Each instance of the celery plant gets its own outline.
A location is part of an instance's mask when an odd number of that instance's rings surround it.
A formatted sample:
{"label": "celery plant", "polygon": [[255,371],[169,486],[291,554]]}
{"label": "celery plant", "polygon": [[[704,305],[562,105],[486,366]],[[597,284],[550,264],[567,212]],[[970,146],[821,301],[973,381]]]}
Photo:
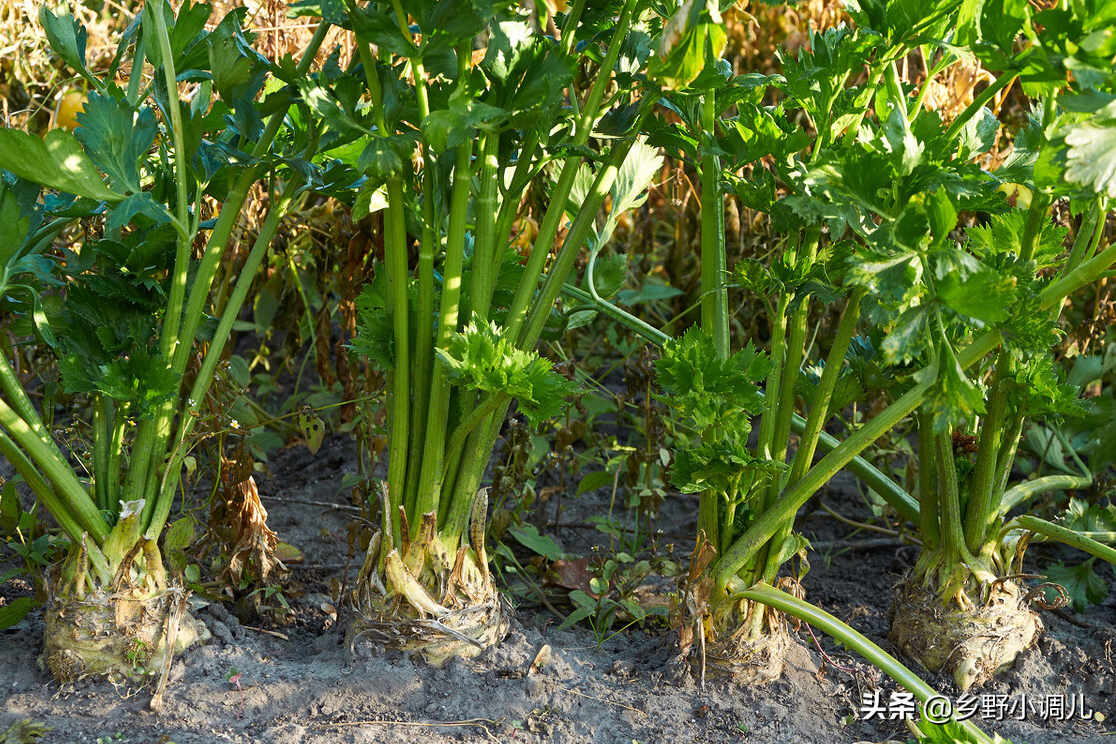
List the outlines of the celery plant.
{"label": "celery plant", "polygon": [[[636,0],[601,7],[579,0],[551,19],[534,18],[511,4],[373,2],[333,18],[357,33],[358,63],[333,80],[323,78],[305,97],[330,124],[333,147],[348,153],[367,177],[352,198],[357,212],[382,211],[385,257],[360,301],[359,333],[353,347],[389,371],[388,459],[380,530],[372,540],[354,597],[361,612],[354,629],[392,646],[418,649],[432,663],[485,648],[505,633],[507,610],[489,577],[484,544],[487,499],[480,483],[511,401],[533,424],[558,412],[571,388],[534,349],[548,324],[556,331],[567,321],[554,306],[578,255],[588,241],[596,256],[609,231],[597,231],[596,221],[606,198],[612,196],[613,215],[636,204],[654,171],[655,153],[634,136],[653,99],[640,97],[636,83],[647,62],[649,31]],[[528,256],[514,250],[515,225],[532,191],[546,206]],[[368,99],[368,107],[347,107],[359,85]],[[542,33],[551,22],[558,38]],[[324,5],[305,12],[331,12]]]}
{"label": "celery plant", "polygon": [[[739,593],[750,585],[775,582],[781,567],[805,548],[805,541],[792,533],[793,513],[783,517],[776,530],[742,562],[726,565],[749,526],[780,503],[782,493],[804,477],[818,447],[828,450],[835,444],[822,429],[831,414],[864,394],[862,383],[873,362],[854,343],[865,289],[839,286],[849,246],[825,235],[823,213],[803,176],[809,165],[839,148],[841,128],[865,112],[873,87],[844,89],[854,72],[869,61],[873,79],[905,48],[842,27],[811,36],[811,51],[783,59],[785,75],[768,78],[752,75],[733,76],[710,58],[691,92],[669,94],[670,107],[686,124],[682,131],[659,127],[655,132],[693,161],[701,174],[703,296],[702,327],[666,344],[658,368],[661,383],[680,419],[697,433],[698,441],[676,452],[672,480],[681,491],[700,492],[698,543],[684,600],[683,650],[698,650],[701,669],[711,660],[751,680],[778,677],[786,638],[779,616]],[[725,184],[733,186],[746,206],[766,212],[780,234],[780,250],[769,267],[751,259],[736,265],[730,278],[725,271],[723,206]],[[725,283],[730,281],[762,295],[771,313],[771,348],[765,358],[749,347],[730,355]],[[812,306],[838,303],[845,295],[843,317],[827,350],[820,376],[806,377],[808,317]],[[918,513],[902,491],[861,462],[857,472],[890,494],[911,514]],[[793,115],[803,115],[815,126],[813,137],[790,123]],[[778,106],[764,106],[764,99],[772,86],[785,94]],[[807,418],[799,417],[795,408],[800,394],[808,400]],[[756,445],[747,446],[753,418],[759,420]],[[799,447],[790,458],[790,432],[800,434]],[[745,167],[752,173],[745,179],[733,175]],[[731,106],[737,111],[733,118],[721,118]]]}
{"label": "celery plant", "polygon": [[[1040,352],[1049,359],[1051,310],[1069,293],[1100,276],[1113,261],[1112,250],[1097,253],[1094,212],[1056,282],[1047,283],[1035,273],[1054,264],[1057,240],[1046,239],[1045,258],[1038,255],[1050,198],[1022,217],[998,216],[967,253],[948,238],[962,212],[1005,213],[1008,208],[997,189],[1004,180],[1028,181],[1039,129],[1022,135],[1019,150],[1002,172],[989,179],[971,160],[992,145],[998,125],[983,105],[1021,74],[1029,81],[1062,80],[1064,39],[1037,53],[1035,44],[1013,53],[1012,44],[1020,28],[1034,36],[1027,14],[971,20],[953,3],[936,4],[933,12],[913,12],[914,3],[853,5],[860,30],[832,29],[811,37],[810,51],[784,60],[784,76],[734,78],[702,96],[671,98],[676,113],[688,124],[689,137],[671,137],[703,170],[703,263],[717,265],[721,236],[708,212],[721,210],[716,180],[707,177],[716,153],[732,159],[734,169],[751,163],[749,177],[731,180],[745,205],[765,212],[788,237],[770,267],[749,261],[734,267],[733,280],[769,298],[774,332],[760,402],[757,372],[765,367],[748,351],[729,356],[716,320],[716,291],[707,285],[702,319],[707,336],[691,335],[666,344],[659,372],[680,413],[699,434],[701,444],[678,454],[673,478],[682,490],[702,491],[698,547],[683,610],[693,619],[683,632],[684,646],[700,640],[704,652],[737,667],[750,660],[767,667],[778,654],[778,621],[749,603],[748,585],[776,580],[780,566],[804,544],[792,534],[794,512],[840,469],[853,463],[864,448],[923,404],[928,434],[922,439],[923,487],[919,509],[897,486],[877,477],[878,491],[923,527],[926,543],[915,581],[933,588],[941,602],[965,601],[959,593],[969,581],[983,603],[1017,564],[1020,526],[1039,527],[1034,517],[1004,527],[1001,516],[1018,500],[1002,498],[1025,408],[1017,391],[1029,384],[1031,410],[1066,407],[1066,390],[1051,377],[1049,360],[1031,359],[1006,381],[984,433],[993,447],[978,458],[979,496],[973,499],[955,472],[949,428],[984,408],[964,370],[1004,344],[1000,360]],[[910,100],[896,73],[895,62],[907,54],[912,43],[945,34],[959,19],[990,66],[1018,54],[1005,74],[947,127],[934,112],[923,111],[924,94]],[[1103,157],[1105,133],[1070,117],[1058,128],[1048,112],[1048,132],[1065,142],[1051,163],[1038,159],[1052,185],[1080,196],[1113,188],[1103,169],[1087,168],[1085,157]],[[821,373],[801,380],[808,305],[844,294],[849,297]],[[886,410],[836,446],[824,441],[822,426],[834,411],[854,401],[866,384],[887,384],[898,398]],[[1093,84],[1102,84],[1112,65],[1103,50],[1089,61]],[[732,439],[748,437],[750,414],[759,416],[758,446],[750,451]],[[763,88],[774,85],[786,95],[777,106],[763,106]],[[789,122],[795,110],[812,124],[812,141]],[[868,64],[868,85],[845,87],[851,73]],[[942,629],[925,627],[909,636],[936,643]],[[990,670],[970,666],[959,676],[965,686]],[[1112,552],[1078,534],[1074,541],[1101,556]],[[862,311],[873,330],[867,338],[854,338]],[[797,396],[807,399],[808,420],[795,422]],[[802,438],[788,465],[788,434],[794,429]],[[716,118],[731,102],[739,115],[729,121]],[[1060,30],[1088,25],[1058,17]],[[1005,398],[1015,400],[1015,413],[1004,419]],[[934,69],[940,69],[953,53],[944,49]],[[1058,156],[1079,162],[1059,171]],[[812,466],[818,448],[829,453]],[[948,456],[946,469],[932,464]]]}
{"label": "celery plant", "polygon": [[[234,322],[286,206],[307,186],[306,172],[320,184],[320,170],[306,161],[294,175],[286,167],[313,153],[313,141],[294,142],[287,153],[272,149],[291,99],[289,91],[264,109],[256,100],[268,76],[269,64],[251,48],[252,36],[240,28],[246,11],[234,10],[211,31],[204,31],[212,7],[185,3],[176,15],[165,0],[156,0],[132,20],[107,74],[93,74],[85,65],[85,29],[71,17],[43,9],[40,20],[57,55],[89,81],[92,90],[74,134],[56,129],[41,138],[11,129],[0,130],[0,211],[7,226],[0,251],[0,300],[25,335],[33,335],[55,355],[63,388],[88,400],[92,419],[92,454],[87,462],[61,450],[7,358],[0,356],[0,449],[71,542],[67,558],[51,579],[45,658],[55,678],[168,670],[171,654],[189,644],[204,628],[185,616],[185,594],[167,573],[159,541],[171,511],[200,402],[205,398]],[[266,174],[272,176],[269,211],[220,318],[206,315],[211,286],[251,186]],[[301,62],[285,60],[275,71],[291,82],[304,76],[329,26],[321,24]],[[53,250],[55,238],[78,218],[103,226],[103,233],[87,228],[80,248]],[[164,549],[182,550],[184,530],[170,530]],[[126,89],[118,87],[115,76],[124,60],[132,63]],[[215,220],[202,220],[208,196],[221,203]],[[140,74],[147,64],[154,74],[149,85]]]}
{"label": "celery plant", "polygon": [[[1073,392],[1055,376],[1050,355],[1056,311],[1067,295],[1104,275],[1116,252],[1098,245],[1104,207],[1094,200],[1114,195],[1110,175],[1093,165],[1110,155],[1112,117],[1085,88],[1110,89],[1114,49],[1101,46],[1084,52],[1071,38],[1103,22],[1086,8],[1049,10],[1035,20],[1047,29],[1037,34],[1026,7],[1006,16],[990,11],[962,18],[962,32],[987,66],[1004,71],[989,91],[1001,89],[1018,77],[1043,95],[1043,106],[1031,128],[1017,135],[1015,153],[992,177],[971,161],[992,146],[1000,124],[983,106],[991,96],[983,94],[947,127],[935,112],[921,110],[922,94],[910,101],[890,64],[878,71],[886,84],[875,101],[878,124],[862,120],[856,137],[839,147],[816,153],[800,180],[816,201],[793,207],[798,214],[813,205],[834,230],[852,230],[857,240],[844,282],[863,295],[873,340],[892,379],[893,403],[810,468],[804,460],[800,477],[786,480],[779,495],[721,558],[712,591],[737,583],[740,572],[775,546],[797,507],[867,445],[918,409],[922,555],[899,596],[893,615],[892,642],[928,669],[950,668],[962,689],[996,672],[1032,641],[1040,626],[1025,606],[1023,591],[1011,582],[1026,543],[1020,530],[1034,530],[1056,539],[1068,539],[1072,533],[1028,515],[1005,524],[1006,511],[1020,501],[1006,490],[1020,430],[1027,415],[1066,414],[1074,408]],[[1060,234],[1050,224],[1049,205],[1063,195],[1094,202],[1072,249],[1063,257]],[[1027,184],[1035,195],[1027,209],[1010,210],[997,188],[1005,181]],[[854,10],[862,28],[889,38],[894,20],[868,6]],[[963,244],[951,235],[965,212],[986,214],[989,225],[969,227]],[[975,462],[955,452],[953,434],[978,433]],[[1106,559],[1113,552],[1084,536],[1073,534],[1072,543]],[[1074,82],[1069,95],[1058,95],[1070,66],[1095,71]],[[979,363],[988,385],[987,398],[965,370]],[[1001,642],[984,643],[990,633]],[[1015,45],[1020,32],[1027,43]]]}
{"label": "celery plant", "polygon": [[[908,360],[921,356],[912,343],[931,349],[924,357],[937,379],[918,412],[922,548],[917,564],[896,597],[891,616],[891,637],[896,646],[930,670],[949,670],[963,690],[1008,666],[1036,639],[1042,624],[1028,606],[1028,592],[1011,578],[1020,573],[1027,531],[1062,540],[1110,561],[1116,553],[1088,538],[1029,515],[1010,521],[1007,512],[1044,488],[1087,487],[1092,474],[1034,482],[1019,490],[1007,486],[1026,421],[1077,415],[1085,411],[1076,390],[1058,374],[1050,351],[1062,305],[1046,306],[1039,299],[1059,284],[1100,279],[1110,249],[1102,245],[1108,198],[1116,195],[1116,182],[1097,163],[1112,157],[1116,113],[1091,101],[1099,92],[1108,101],[1116,89],[1116,44],[1079,47],[1079,40],[1108,23],[1097,7],[1054,7],[1034,15],[1024,6],[1008,20],[986,11],[960,28],[987,67],[1000,71],[1000,81],[1018,78],[1036,99],[1030,127],[1017,134],[1014,155],[987,181],[1022,184],[1031,195],[1030,202],[1011,211],[995,210],[987,225],[970,227],[960,247],[946,235],[955,226],[956,204],[940,198],[929,210],[932,239],[918,248],[926,274],[906,292],[898,322],[887,330],[898,355]],[[970,377],[959,366],[954,346],[980,327],[992,327],[1004,338],[1000,352],[982,359],[977,373]],[[1051,224],[1051,206],[1067,196],[1081,219],[1073,245],[1064,251],[1065,230]],[[974,152],[962,134],[962,158]],[[972,453],[955,445],[969,437]],[[985,131],[996,132],[994,119]],[[1070,74],[1071,69],[1097,71]],[[987,644],[989,634],[1001,640]]]}

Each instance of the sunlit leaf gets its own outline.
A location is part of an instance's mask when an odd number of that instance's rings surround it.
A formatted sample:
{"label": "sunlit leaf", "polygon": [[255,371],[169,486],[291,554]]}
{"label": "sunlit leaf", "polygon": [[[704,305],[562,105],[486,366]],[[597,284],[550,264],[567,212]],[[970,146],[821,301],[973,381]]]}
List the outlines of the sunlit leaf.
{"label": "sunlit leaf", "polygon": [[94,164],[84,152],[73,134],[63,129],[51,129],[44,139],[15,129],[0,128],[0,167],[26,180],[64,192],[111,203],[120,202],[124,197],[105,186]]}

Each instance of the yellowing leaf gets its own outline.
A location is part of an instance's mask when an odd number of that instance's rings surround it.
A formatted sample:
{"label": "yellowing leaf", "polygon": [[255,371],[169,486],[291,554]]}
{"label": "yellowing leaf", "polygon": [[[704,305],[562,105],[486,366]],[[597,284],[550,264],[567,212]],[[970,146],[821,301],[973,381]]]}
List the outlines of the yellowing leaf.
{"label": "yellowing leaf", "polygon": [[307,446],[311,453],[316,453],[319,449],[322,443],[325,432],[325,425],[321,418],[308,406],[303,406],[298,415],[298,422],[299,428],[303,436],[306,440]]}

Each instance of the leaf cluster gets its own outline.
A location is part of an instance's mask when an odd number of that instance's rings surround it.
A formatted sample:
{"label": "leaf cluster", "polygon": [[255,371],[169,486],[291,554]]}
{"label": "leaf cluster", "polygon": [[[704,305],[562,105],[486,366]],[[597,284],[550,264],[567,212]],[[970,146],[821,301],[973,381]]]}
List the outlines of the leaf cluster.
{"label": "leaf cluster", "polygon": [[503,395],[517,399],[519,408],[534,427],[562,411],[565,399],[577,389],[577,385],[553,370],[553,363],[535,353],[518,349],[504,337],[493,322],[481,324],[471,323],[461,332],[453,333],[446,347],[437,349],[438,357],[446,364],[450,379],[465,388],[496,395]]}

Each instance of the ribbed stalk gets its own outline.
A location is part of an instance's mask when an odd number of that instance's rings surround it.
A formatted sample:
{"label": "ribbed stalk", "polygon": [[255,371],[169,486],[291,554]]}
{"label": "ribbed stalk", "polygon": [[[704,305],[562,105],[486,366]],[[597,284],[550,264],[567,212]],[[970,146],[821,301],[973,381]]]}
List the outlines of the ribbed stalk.
{"label": "ribbed stalk", "polygon": [[273,198],[268,214],[259,229],[259,233],[246,260],[228,301],[227,309],[214,333],[190,392],[186,410],[158,492],[160,498],[145,503],[144,511],[145,533],[149,539],[157,539],[169,514],[186,452],[186,443],[196,420],[196,413],[212,385],[215,371],[236,320],[288,205],[299,189],[298,183],[294,181],[288,183],[282,195]]}
{"label": "ribbed stalk", "polygon": [[[212,232],[194,278],[189,296],[185,301],[185,316],[182,315],[182,302],[168,304],[167,318],[174,317],[172,325],[164,325],[160,342],[170,358],[172,372],[180,376],[184,372],[220,260],[251,187],[262,171],[262,166],[249,166],[229,193]],[[155,499],[170,499],[174,489],[159,489],[159,470],[171,436],[171,428],[180,401],[172,400],[159,407],[152,418],[142,420],[137,429],[123,489],[123,500],[130,501],[141,499],[145,501],[145,519],[151,517]],[[268,151],[283,122],[285,110],[273,114],[253,152],[253,157],[259,157]],[[305,73],[329,29],[329,24],[323,21],[315,33],[297,69]],[[180,429],[192,429],[193,422],[182,418],[179,424]],[[177,483],[178,475],[167,472],[163,476]],[[172,111],[178,113],[176,92]],[[161,512],[169,510],[169,503],[159,507]],[[179,126],[173,134],[183,136]],[[186,438],[180,435],[175,440],[180,443]],[[175,273],[180,269],[176,258]],[[164,65],[169,56],[164,52]],[[189,259],[189,244],[185,248]]]}
{"label": "ribbed stalk", "polygon": [[94,469],[93,473],[95,500],[99,510],[108,511],[111,505],[110,492],[115,490],[118,485],[107,480],[110,474],[109,461],[113,424],[112,400],[104,395],[95,395],[93,411],[93,447]]}
{"label": "ribbed stalk", "polygon": [[[408,440],[412,424],[412,406],[408,287],[408,263],[403,190],[400,175],[393,175],[386,180],[388,207],[384,214],[385,242],[385,262],[388,298],[393,324],[393,348],[395,364],[390,374],[392,397],[388,421],[389,430],[388,475],[388,503],[384,505],[384,519],[390,522],[393,545],[402,545],[402,539],[399,506],[404,503],[409,464],[413,464],[417,474],[418,462],[412,463],[408,455]],[[367,42],[360,40],[357,45],[370,95],[379,137],[387,138],[382,92],[375,59]]]}
{"label": "ribbed stalk", "polygon": [[[812,398],[807,423],[801,434],[798,448],[793,459],[790,471],[784,487],[792,485],[802,477],[813,460],[822,428],[828,417],[831,399],[844,364],[844,357],[854,336],[860,312],[860,303],[866,292],[865,288],[857,288],[849,298],[820,380]],[[788,521],[778,530],[769,544],[764,579],[772,582],[780,567],[777,560],[778,548],[793,530],[793,521]],[[788,432],[792,424],[788,421]]]}
{"label": "ribbed stalk", "polygon": [[811,400],[809,414],[805,428],[801,433],[800,444],[792,463],[786,485],[792,485],[802,477],[812,462],[818,445],[818,439],[829,413],[832,396],[844,365],[844,359],[855,333],[860,314],[861,301],[866,293],[866,288],[857,288],[849,298],[817,388]]}
{"label": "ribbed stalk", "polygon": [[1090,488],[1094,480],[1091,476],[1067,475],[1046,476],[1020,483],[1005,491],[1001,503],[1001,514],[1005,515],[1012,509],[1039,494],[1054,491],[1061,491]]}
{"label": "ribbed stalk", "polygon": [[[628,140],[614,145],[608,164],[602,168],[588,193],[575,221],[571,226],[548,275],[534,303],[534,309],[524,326],[517,346],[522,349],[533,349],[545,324],[548,315],[562,289],[581,247],[593,228],[595,219],[634,141]],[[449,515],[443,535],[449,540],[459,536],[467,523],[473,499],[490,456],[509,404],[505,403],[497,408],[494,414],[472,434],[467,444],[460,474],[454,487]]]}
{"label": "ribbed stalk", "polygon": [[928,412],[920,411],[916,414],[917,422],[917,434],[919,461],[919,494],[920,508],[918,521],[924,551],[936,551],[941,543],[941,527],[938,514],[937,486],[938,478],[938,462],[934,450],[934,437],[932,429],[932,417]]}
{"label": "ribbed stalk", "polygon": [[711,92],[702,97],[701,125],[703,132],[703,154],[701,160],[701,276],[702,296],[701,300],[702,326],[712,336],[718,355],[725,359],[729,354],[729,320],[727,296],[727,289],[724,285],[726,262],[723,195],[720,186],[721,171],[719,159],[714,153],[713,148],[716,142],[716,96]]}
{"label": "ribbed stalk", "polygon": [[472,316],[478,320],[486,319],[500,266],[496,262],[497,240],[506,240],[508,236],[497,234],[497,220],[500,210],[498,187],[501,176],[498,159],[500,139],[499,133],[491,132],[485,135],[482,147],[479,174],[480,193],[477,201],[475,218],[476,226],[470,290],[468,300]]}
{"label": "ribbed stalk", "polygon": [[[582,157],[575,155],[567,158],[551,195],[551,200],[543,219],[524,273],[508,311],[506,325],[508,338],[517,339],[519,348],[533,348],[534,341],[527,343],[532,334],[524,326],[540,278],[566,208],[570,192],[577,172],[582,166]],[[626,0],[600,68],[601,72],[594,81],[578,119],[572,143],[575,147],[586,144],[599,114],[602,100],[632,21],[636,0]]]}
{"label": "ribbed stalk", "polygon": [[964,527],[966,541],[970,551],[978,555],[988,535],[988,530],[994,515],[993,505],[993,490],[995,483],[995,467],[1003,442],[1003,426],[1007,408],[1007,388],[1005,381],[1013,365],[1009,353],[1001,351],[994,370],[986,416],[982,423],[976,460]]}
{"label": "ribbed stalk", "polygon": [[[414,401],[429,401],[434,359],[434,317],[437,300],[435,286],[435,256],[439,248],[439,237],[435,230],[437,222],[434,199],[435,189],[435,153],[424,137],[422,141],[423,164],[422,173],[422,221],[417,268],[418,302],[415,323],[415,343],[412,351],[411,387]],[[404,492],[398,496],[398,503],[404,505],[409,515],[415,513],[425,443],[427,419],[419,405],[413,408],[410,426],[410,446]],[[430,114],[429,90],[424,65],[421,58],[411,59],[420,122]],[[402,33],[409,36],[410,32],[406,15],[396,2],[396,16]],[[394,504],[397,497],[391,497]]]}
{"label": "ribbed stalk", "polygon": [[[3,453],[14,466],[27,469],[27,459],[34,463],[34,467],[51,483],[50,496],[43,503],[72,539],[80,539],[82,532],[87,532],[99,543],[107,536],[109,529],[90,496],[78,480],[69,464],[39,438],[22,418],[0,397],[0,436]],[[12,441],[27,454],[25,458],[15,451]],[[28,479],[29,483],[40,481]]]}
{"label": "ribbed stalk", "polygon": [[4,354],[0,352],[0,390],[3,394],[3,398],[13,410],[48,449],[52,450],[60,458],[64,459],[56,444],[44,425],[39,414],[31,400],[27,395],[17,375]]}
{"label": "ribbed stalk", "polygon": [[[933,384],[932,379],[917,384],[899,399],[853,434],[810,470],[793,486],[788,489],[774,506],[767,510],[754,521],[746,533],[737,540],[730,551],[721,558],[713,592],[723,592],[734,576],[770,539],[784,522],[789,519],[815,492],[869,445],[896,425],[916,408]],[[999,331],[989,330],[957,356],[962,368],[969,367],[1000,344]]]}
{"label": "ribbed stalk", "polygon": [[[452,332],[458,330],[463,273],[464,251],[467,230],[466,219],[472,184],[472,147],[471,143],[459,145],[456,153],[448,230],[443,271],[441,308],[434,348],[443,348],[448,344]],[[412,536],[417,536],[422,521],[417,516],[431,512],[437,513],[441,497],[450,403],[450,386],[443,363],[435,362],[431,378],[430,396],[427,405],[427,424],[421,474],[414,512],[411,520]],[[459,75],[466,78],[471,50],[463,46],[459,51]]]}
{"label": "ribbed stalk", "polygon": [[1116,565],[1116,550],[1082,534],[1031,515],[1024,515],[1014,519],[1005,526],[1006,531],[1017,527],[1034,532],[1076,548]]}
{"label": "ribbed stalk", "polygon": [[[161,2],[157,2],[154,8],[149,1],[145,6],[145,16],[150,18],[160,52],[167,94],[167,113],[170,119],[169,128],[174,150],[174,179],[176,191],[176,211],[179,227],[183,228],[189,224],[189,201],[188,197],[191,175],[186,151],[174,55]],[[178,333],[183,307],[193,234],[180,232],[176,244],[176,251],[166,312],[160,336],[160,352],[166,358],[170,358],[178,341]]]}
{"label": "ribbed stalk", "polygon": [[939,512],[941,523],[941,550],[945,565],[953,565],[960,562],[968,552],[966,546],[960,510],[958,481],[952,443],[951,432],[939,433],[935,432],[933,436],[937,463]]}

